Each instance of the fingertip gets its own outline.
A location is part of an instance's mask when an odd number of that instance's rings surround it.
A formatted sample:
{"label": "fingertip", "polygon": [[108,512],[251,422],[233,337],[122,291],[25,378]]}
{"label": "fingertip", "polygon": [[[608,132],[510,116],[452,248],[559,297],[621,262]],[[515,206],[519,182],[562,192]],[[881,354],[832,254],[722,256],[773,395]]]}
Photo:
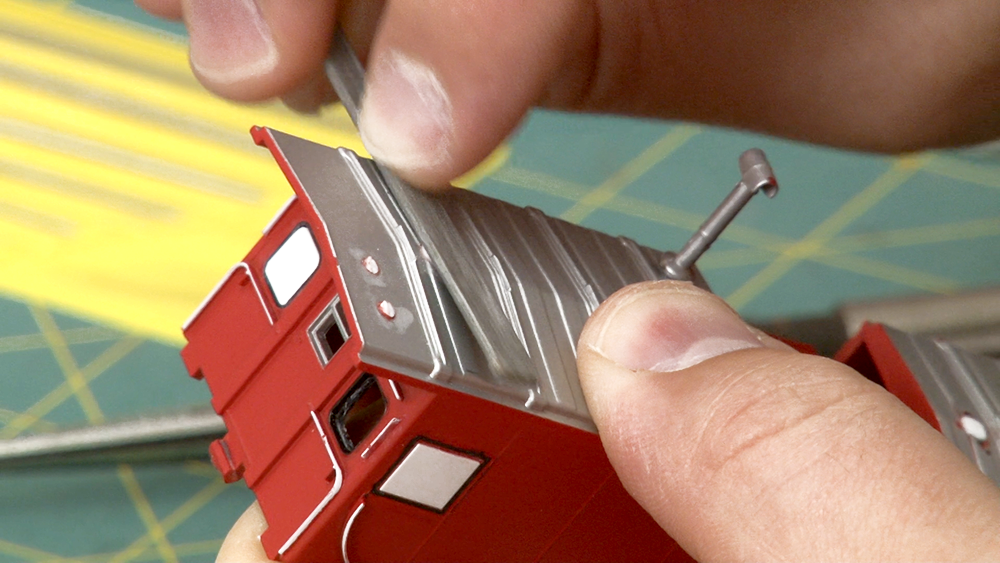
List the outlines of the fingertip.
{"label": "fingertip", "polygon": [[370,153],[411,183],[426,188],[442,187],[480,162],[515,129],[530,108],[543,99],[549,84],[570,50],[567,46],[589,38],[594,26],[581,2],[520,2],[513,4],[504,0],[471,0],[459,3],[428,3],[417,0],[398,0],[387,4],[369,57],[367,89],[360,117],[361,134]]}
{"label": "fingertip", "polygon": [[254,502],[240,517],[233,526],[223,542],[216,559],[216,563],[273,563],[266,555],[259,538],[267,528],[267,523],[258,503]]}
{"label": "fingertip", "polygon": [[205,0],[185,0],[184,5],[184,18],[189,32],[189,60],[193,71],[206,86],[229,97],[253,97],[253,93],[241,92],[237,87],[248,87],[247,83],[265,78],[277,68],[279,59],[278,48],[273,34],[259,5],[253,0],[227,0],[219,2],[212,2]]}
{"label": "fingertip", "polygon": [[183,16],[189,32],[189,58],[192,70],[205,87],[222,96],[239,101],[257,101],[287,94],[303,88],[319,74],[331,40],[335,17],[334,0],[277,2],[272,0],[182,0]]}
{"label": "fingertip", "polygon": [[985,531],[1000,525],[1000,493],[962,454],[894,397],[844,365],[825,358],[794,352],[776,341],[757,337],[723,302],[705,292],[676,282],[655,282],[626,288],[601,305],[580,337],[578,371],[587,403],[611,462],[628,492],[695,558],[712,560],[809,559],[943,558],[949,554],[994,553],[998,539]]}
{"label": "fingertip", "polygon": [[152,15],[162,18],[176,21],[182,18],[181,0],[135,0],[135,4]]}
{"label": "fingertip", "polygon": [[581,345],[590,346],[620,365],[629,369],[668,372],[681,370],[715,356],[740,349],[765,346],[765,342],[723,301],[716,296],[687,282],[665,280],[636,284],[616,293],[603,304],[587,324],[580,338]]}
{"label": "fingertip", "polygon": [[337,95],[325,74],[321,72],[316,74],[305,83],[282,95],[281,99],[285,106],[297,112],[307,114],[316,114],[323,106],[337,101]]}
{"label": "fingertip", "polygon": [[426,63],[400,51],[389,50],[380,52],[370,64],[358,123],[361,138],[370,154],[415,185],[432,188],[448,184],[453,168],[452,155],[454,144],[454,114],[450,96],[436,71]]}

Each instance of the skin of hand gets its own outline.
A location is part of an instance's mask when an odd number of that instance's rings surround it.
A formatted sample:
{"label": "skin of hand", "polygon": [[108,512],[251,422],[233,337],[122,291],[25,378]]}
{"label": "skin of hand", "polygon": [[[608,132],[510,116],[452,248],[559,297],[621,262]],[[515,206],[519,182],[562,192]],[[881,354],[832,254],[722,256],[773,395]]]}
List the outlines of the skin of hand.
{"label": "skin of hand", "polygon": [[831,145],[892,152],[989,140],[1000,136],[1000,3],[977,0],[855,0],[710,2],[615,0],[180,0],[136,0],[153,13],[185,20],[190,34],[190,59],[195,73],[208,89],[232,99],[250,101],[280,96],[296,108],[309,109],[333,98],[321,69],[337,20],[368,66],[368,90],[361,114],[361,132],[369,152],[418,186],[441,186],[476,164],[511,133],[531,106],[691,120],[749,129]]}
{"label": "skin of hand", "polygon": [[[308,111],[334,98],[320,68],[337,20],[369,68],[359,128],[369,151],[416,185],[433,189],[473,166],[512,132],[530,106],[692,120],[761,131],[824,144],[892,152],[983,141],[1000,135],[1000,3],[969,0],[784,1],[708,2],[613,0],[395,0],[388,2],[313,0],[137,0],[149,12],[186,21],[190,35],[192,69],[210,91],[248,102],[278,96],[294,107]],[[844,366],[827,359],[799,354],[749,327],[717,297],[676,281],[626,287],[602,305],[587,324],[579,343],[579,371],[587,401],[609,457],[630,494],[694,557],[705,560],[1000,560],[1000,491],[949,443],[891,395]],[[218,561],[267,562],[258,539],[266,524],[256,503],[237,522],[221,549]]]}

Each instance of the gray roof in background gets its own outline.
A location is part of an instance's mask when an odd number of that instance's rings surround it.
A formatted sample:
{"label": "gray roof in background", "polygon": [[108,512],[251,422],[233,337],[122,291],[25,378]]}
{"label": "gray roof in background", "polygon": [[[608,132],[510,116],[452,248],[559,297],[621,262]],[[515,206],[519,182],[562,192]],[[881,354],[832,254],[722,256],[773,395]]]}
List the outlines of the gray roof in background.
{"label": "gray roof in background", "polygon": [[[966,351],[957,346],[928,337],[914,335],[886,326],[886,331],[923,391],[938,420],[942,433],[971,459],[995,483],[1000,484],[1000,440],[1000,360]],[[982,441],[963,428],[962,419],[966,415],[984,426],[986,438]]]}

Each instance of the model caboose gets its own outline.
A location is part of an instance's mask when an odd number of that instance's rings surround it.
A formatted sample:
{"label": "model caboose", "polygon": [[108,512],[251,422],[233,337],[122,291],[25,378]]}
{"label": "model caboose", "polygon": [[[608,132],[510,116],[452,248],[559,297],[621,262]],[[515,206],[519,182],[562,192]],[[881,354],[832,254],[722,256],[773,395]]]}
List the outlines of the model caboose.
{"label": "model caboose", "polygon": [[255,128],[254,139],[271,150],[296,192],[243,262],[235,266],[183,328],[189,343],[182,354],[191,374],[209,382],[215,408],[226,421],[228,434],[211,446],[211,458],[228,482],[243,478],[256,494],[270,528],[261,538],[268,556],[283,561],[404,560],[455,561],[679,560],[688,557],[625,492],[607,460],[588,413],[575,369],[575,343],[586,319],[602,300],[626,284],[667,277],[659,265],[661,252],[460,189],[445,204],[459,236],[482,253],[476,259],[494,286],[481,289],[498,297],[533,365],[530,371],[498,373],[491,368],[431,262],[380,179],[375,164],[345,149],[333,149],[267,129]]}
{"label": "model caboose", "polygon": [[[422,217],[403,216],[376,164],[345,149],[332,149],[268,129],[254,128],[254,140],[270,149],[296,192],[243,262],[234,267],[183,328],[190,344],[181,352],[192,376],[206,379],[229,432],[210,447],[211,458],[228,483],[243,478],[256,494],[269,526],[261,539],[268,556],[281,561],[507,561],[688,560],[687,556],[625,492],[606,458],[591,421],[576,374],[575,342],[589,314],[610,294],[631,282],[683,276],[705,285],[689,262],[707,245],[697,236],[677,255],[667,254],[460,189],[432,202],[434,220],[445,221],[483,280],[483,298],[500,304],[506,333],[514,336],[532,364],[520,370],[499,370],[492,366],[413,228]],[[836,357],[889,389],[955,443],[995,481],[1000,481],[1000,467],[995,454],[1000,427],[1000,363],[933,341],[870,324]],[[705,225],[724,225],[752,190],[775,188],[763,155],[749,151],[741,161],[743,181]]]}

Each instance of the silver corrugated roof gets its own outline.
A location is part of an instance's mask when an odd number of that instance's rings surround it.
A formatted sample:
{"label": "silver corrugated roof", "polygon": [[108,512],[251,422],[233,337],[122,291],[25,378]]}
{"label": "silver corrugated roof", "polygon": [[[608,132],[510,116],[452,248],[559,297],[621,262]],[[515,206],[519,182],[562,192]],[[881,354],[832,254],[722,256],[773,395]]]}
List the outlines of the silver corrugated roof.
{"label": "silver corrugated roof", "polygon": [[[454,190],[434,200],[433,220],[447,222],[443,229],[453,234],[453,251],[468,252],[468,274],[482,280],[483,297],[501,302],[513,338],[529,359],[529,365],[516,372],[494,373],[487,365],[482,350],[445,287],[409,223],[403,217],[372,162],[344,149],[333,149],[272,130],[277,145],[326,228],[327,239],[334,251],[364,343],[362,359],[369,363],[451,387],[582,428],[593,430],[576,373],[576,342],[586,320],[601,301],[629,283],[666,278],[658,264],[662,254],[626,238],[611,236],[546,216],[537,209],[522,208],[466,190]],[[391,301],[397,316],[390,321],[376,309],[380,301]],[[372,256],[379,265],[380,274],[374,277],[361,263],[366,256]]]}

